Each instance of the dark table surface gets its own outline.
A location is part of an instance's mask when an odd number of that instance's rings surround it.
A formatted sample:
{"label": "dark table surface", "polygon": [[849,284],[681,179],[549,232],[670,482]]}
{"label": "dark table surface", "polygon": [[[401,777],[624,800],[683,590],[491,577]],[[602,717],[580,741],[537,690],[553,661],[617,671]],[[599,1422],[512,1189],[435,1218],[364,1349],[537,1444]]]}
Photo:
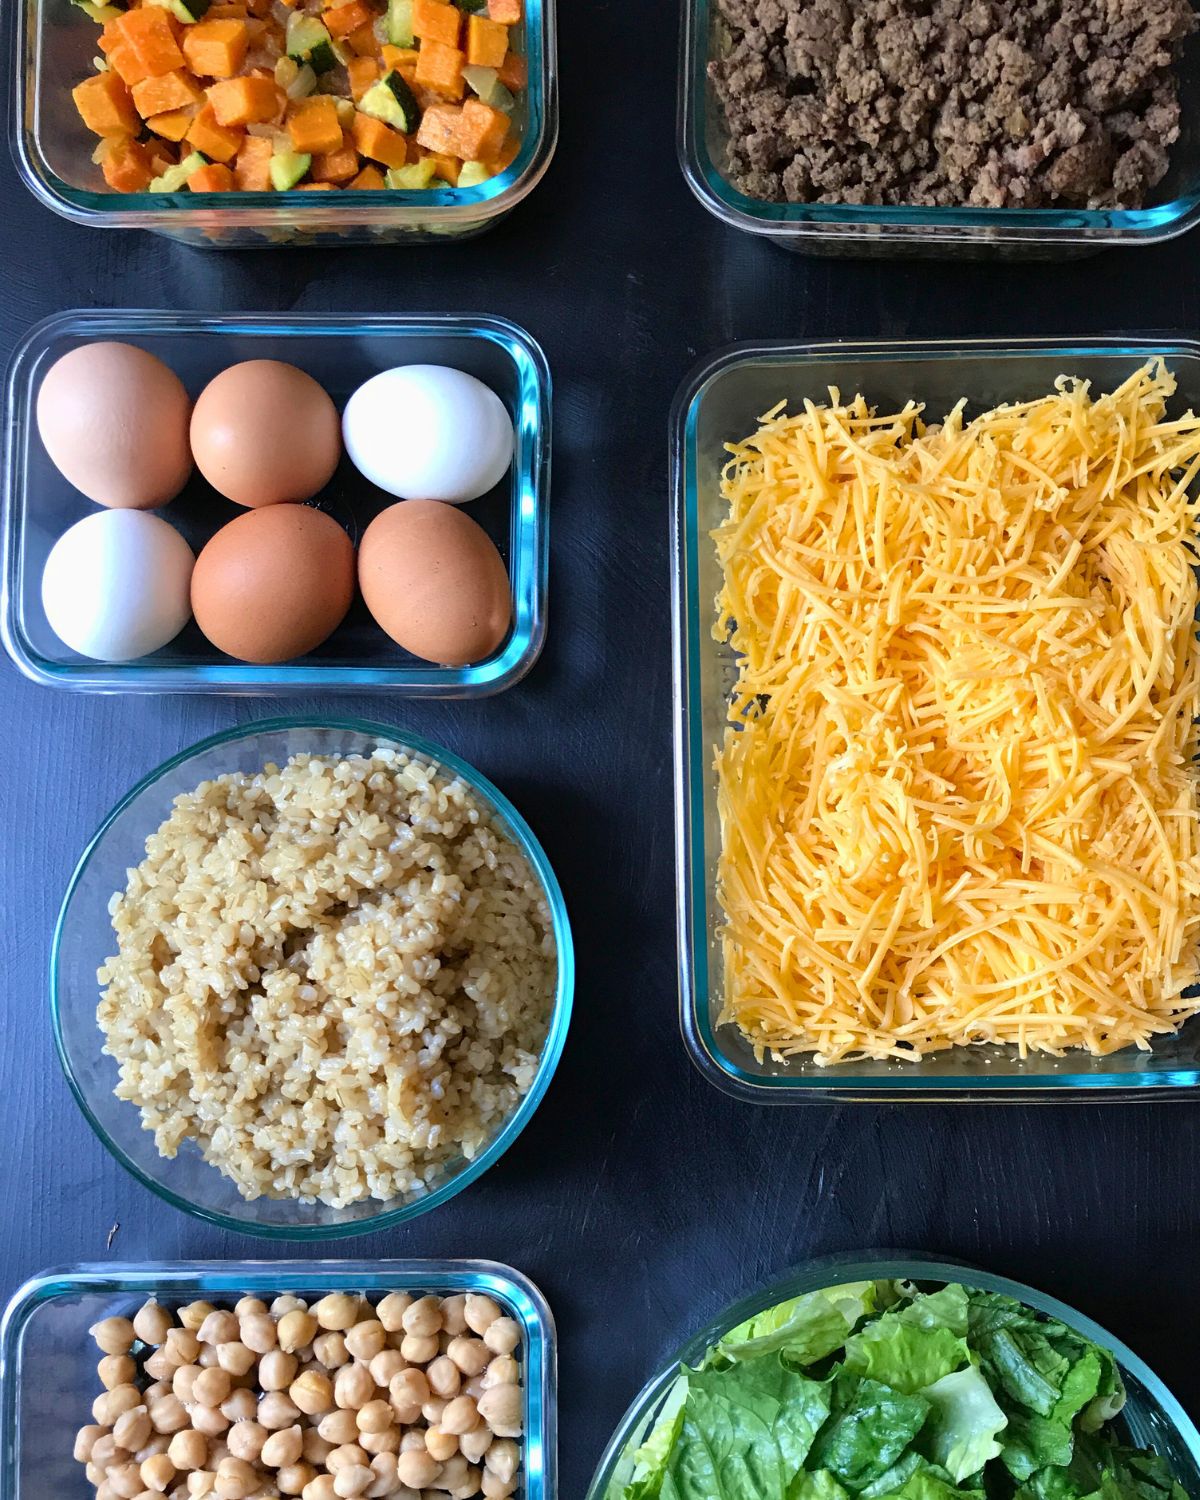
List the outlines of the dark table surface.
{"label": "dark table surface", "polygon": [[[190,251],[150,235],[78,229],[36,205],[7,162],[0,171],[0,333],[5,355],[30,323],[62,307],[118,305],[268,311],[473,309],[511,316],[544,344],[555,378],[550,636],[539,665],[513,692],[472,704],[342,698],[337,707],[419,730],[463,753],[511,795],[543,840],[571,907],[579,964],[575,1022],[558,1075],[534,1121],[504,1160],[460,1198],[398,1231],[329,1245],[329,1254],[487,1256],[520,1267],[542,1286],[557,1316],[560,1343],[561,1495],[577,1500],[624,1405],[680,1340],[742,1291],[815,1253],[874,1246],[944,1252],[1039,1285],[1096,1317],[1148,1359],[1194,1414],[1200,1412],[1195,1286],[1200,1210],[1200,1105],[757,1108],[728,1101],[697,1074],[683,1052],[676,1019],[668,616],[666,419],[673,392],[697,357],[735,339],[1063,334],[1160,329],[1194,333],[1200,309],[1199,238],[1062,265],[851,262],[800,258],[723,228],[689,196],[673,155],[675,8],[561,5],[562,130],[555,163],[530,199],[489,236],[455,247],[240,253]],[[210,731],[279,710],[280,700],[74,696],[33,686],[0,665],[0,1162],[0,1294],[49,1263],[302,1253],[210,1228],[157,1202],[108,1157],[77,1111],[53,1057],[45,960],[55,911],[74,859],[104,813],[141,773]]]}

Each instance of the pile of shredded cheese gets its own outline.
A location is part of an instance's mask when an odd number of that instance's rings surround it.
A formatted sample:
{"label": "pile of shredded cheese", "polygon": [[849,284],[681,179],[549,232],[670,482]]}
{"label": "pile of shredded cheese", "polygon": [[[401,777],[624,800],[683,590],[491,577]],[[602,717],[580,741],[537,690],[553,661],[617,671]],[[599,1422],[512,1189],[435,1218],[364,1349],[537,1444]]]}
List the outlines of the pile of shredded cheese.
{"label": "pile of shredded cheese", "polygon": [[1051,396],[966,419],[960,404],[939,427],[924,427],[919,405],[877,416],[863,399],[768,413],[755,435],[730,446],[721,486],[730,514],[714,535],[723,572],[715,634],[738,654],[738,677],[717,762],[722,843],[718,877],[725,976],[723,1022],[735,1021],[760,1055],[813,1054],[816,1062],[921,1057],[950,1047],[1009,1043],[1022,1054],[1082,1048],[1099,1055],[1172,1031],[1200,1006],[1181,992],[1196,981],[1200,948],[1200,780],[1194,762],[1200,696],[1193,541],[1200,503],[1188,490],[1200,469],[1200,418],[1166,419],[1174,378],[1158,363],[1096,400],[1085,382],[1062,378]]}

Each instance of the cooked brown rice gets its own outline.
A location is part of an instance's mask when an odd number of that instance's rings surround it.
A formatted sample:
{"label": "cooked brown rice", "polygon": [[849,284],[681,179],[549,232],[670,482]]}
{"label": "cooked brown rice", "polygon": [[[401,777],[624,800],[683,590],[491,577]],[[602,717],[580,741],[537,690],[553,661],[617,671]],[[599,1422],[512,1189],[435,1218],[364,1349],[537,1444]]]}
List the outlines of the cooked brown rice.
{"label": "cooked brown rice", "polygon": [[146,856],[109,904],[119,952],[100,968],[99,1024],[121,1072],[117,1096],[136,1103],[163,1156],[172,1157],[187,1138],[247,1196],[287,1197],[337,1206],[422,1192],[458,1157],[474,1158],[533,1084],[554,998],[556,959],[549,907],[532,867],[465,782],[397,751],[378,749],[369,757],[295,756],[282,768],[220,776],[177,798],[169,818],[146,841]]}

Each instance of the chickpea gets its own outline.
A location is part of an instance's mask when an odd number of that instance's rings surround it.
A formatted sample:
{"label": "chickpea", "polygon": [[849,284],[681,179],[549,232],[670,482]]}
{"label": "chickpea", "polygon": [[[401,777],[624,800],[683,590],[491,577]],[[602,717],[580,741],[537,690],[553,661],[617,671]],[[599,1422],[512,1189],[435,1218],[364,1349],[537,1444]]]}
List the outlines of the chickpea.
{"label": "chickpea", "polygon": [[277,1329],[277,1336],[279,1347],[286,1352],[292,1353],[311,1343],[317,1334],[319,1327],[316,1317],[303,1308],[295,1308],[285,1312],[278,1322]]}
{"label": "chickpea", "polygon": [[305,1461],[319,1468],[324,1466],[330,1452],[332,1452],[335,1445],[322,1438],[315,1427],[304,1428],[303,1435],[302,1454]]}
{"label": "chickpea", "polygon": [[265,1301],[252,1295],[245,1295],[235,1303],[234,1312],[239,1319],[249,1316],[266,1314],[267,1308]]}
{"label": "chickpea", "polygon": [[480,1419],[476,1403],[470,1396],[464,1395],[455,1398],[448,1403],[440,1424],[443,1430],[458,1437],[473,1430],[478,1424]]}
{"label": "chickpea", "polygon": [[107,1428],[99,1424],[89,1424],[80,1428],[76,1435],[73,1451],[74,1458],[78,1463],[90,1463],[95,1443],[101,1438],[107,1435]]}
{"label": "chickpea", "polygon": [[259,1362],[258,1383],[261,1390],[266,1391],[285,1390],[296,1377],[298,1362],[294,1355],[275,1349],[263,1355]]}
{"label": "chickpea", "polygon": [[238,1389],[231,1392],[229,1396],[221,1405],[221,1411],[232,1423],[255,1420],[258,1412],[258,1403],[253,1391],[248,1389]]}
{"label": "chickpea", "polygon": [[426,1451],[414,1449],[401,1453],[397,1460],[397,1477],[400,1483],[419,1489],[432,1486],[441,1474],[441,1464]]}
{"label": "chickpea", "polygon": [[316,1476],[316,1470],[309,1464],[298,1462],[281,1467],[275,1476],[278,1489],[282,1495],[299,1495]]}
{"label": "chickpea", "polygon": [[269,1311],[278,1320],[294,1311],[306,1312],[308,1304],[305,1300],[293,1294],[284,1293],[275,1297],[270,1304]]}
{"label": "chickpea", "polygon": [[373,1357],[368,1364],[368,1369],[375,1384],[383,1389],[387,1388],[392,1378],[406,1367],[406,1363],[398,1350],[384,1349]]}
{"label": "chickpea", "polygon": [[452,1500],[475,1500],[479,1493],[482,1476],[477,1468],[467,1465],[463,1484],[448,1490]]}
{"label": "chickpea", "polygon": [[265,1354],[277,1346],[277,1325],[265,1312],[250,1314],[240,1318],[238,1336],[243,1344],[257,1354]]}
{"label": "chickpea", "polygon": [[356,1421],[360,1432],[380,1432],[392,1425],[393,1413],[388,1401],[376,1398],[365,1403],[357,1412]]}
{"label": "chickpea", "polygon": [[334,1370],[346,1364],[350,1358],[343,1334],[335,1331],[328,1331],[318,1335],[314,1338],[312,1346],[314,1357],[328,1370]]}
{"label": "chickpea", "polygon": [[237,1340],[239,1332],[239,1320],[235,1314],[227,1310],[214,1310],[207,1315],[195,1334],[202,1344],[216,1345]]}
{"label": "chickpea", "polygon": [[230,1395],[232,1387],[231,1377],[226,1371],[218,1367],[203,1368],[194,1380],[192,1387],[193,1399],[206,1407],[218,1407]]}
{"label": "chickpea", "polygon": [[109,1468],[105,1475],[105,1481],[119,1500],[133,1500],[145,1487],[142,1479],[139,1465],[135,1462],[129,1461]]}
{"label": "chickpea", "polygon": [[409,1428],[402,1435],[398,1453],[425,1450],[425,1430],[416,1428]]}
{"label": "chickpea", "polygon": [[272,1432],[292,1425],[301,1414],[298,1408],[284,1392],[272,1391],[264,1395],[258,1404],[258,1420]]}
{"label": "chickpea", "polygon": [[458,1395],[462,1377],[457,1365],[446,1355],[439,1355],[426,1368],[425,1373],[430,1391],[436,1395],[449,1399]]}
{"label": "chickpea", "polygon": [[432,1396],[422,1406],[421,1414],[425,1422],[430,1425],[439,1425],[448,1403],[444,1398]]}
{"label": "chickpea", "polygon": [[175,1368],[172,1374],[170,1385],[170,1390],[181,1402],[188,1403],[193,1400],[193,1390],[195,1382],[201,1371],[201,1367],[197,1365],[182,1365]]}
{"label": "chickpea", "polygon": [[373,1483],[376,1477],[373,1471],[366,1464],[341,1468],[334,1476],[334,1486],[335,1494],[345,1500],[350,1500],[364,1493]]}
{"label": "chickpea", "polygon": [[303,1448],[303,1437],[301,1428],[297,1423],[292,1426],[272,1433],[268,1436],[261,1449],[261,1462],[271,1468],[282,1468],[295,1463],[300,1459]]}
{"label": "chickpea", "polygon": [[482,1385],[485,1390],[501,1385],[519,1383],[520,1370],[516,1361],[509,1355],[499,1355],[490,1361],[482,1377]]}
{"label": "chickpea", "polygon": [[420,1298],[410,1304],[402,1315],[402,1325],[405,1333],[426,1337],[437,1334],[442,1329],[442,1314],[439,1299],[431,1294]]}
{"label": "chickpea", "polygon": [[514,1492],[516,1485],[516,1479],[502,1480],[490,1471],[485,1469],[481,1477],[481,1483],[480,1487],[483,1495],[489,1500],[505,1500]]}
{"label": "chickpea", "polygon": [[405,1360],[413,1364],[425,1364],[437,1357],[439,1352],[439,1341],[436,1334],[425,1336],[408,1333],[403,1336],[398,1350]]}
{"label": "chickpea", "polygon": [[149,1414],[155,1431],[161,1433],[174,1433],[181,1430],[188,1425],[188,1414],[179,1398],[172,1393],[159,1398],[149,1406]]}
{"label": "chickpea", "polygon": [[148,1410],[143,1406],[137,1406],[121,1414],[115,1422],[112,1434],[114,1441],[118,1446],[132,1452],[142,1447],[151,1435],[152,1426]]}
{"label": "chickpea", "polygon": [[235,1457],[228,1457],[221,1460],[216,1472],[215,1491],[222,1500],[246,1500],[258,1487],[261,1477],[251,1464]]}
{"label": "chickpea", "polygon": [[218,1407],[196,1405],[191,1414],[191,1420],[194,1429],[204,1437],[219,1437],[227,1431],[231,1424],[230,1418]]}
{"label": "chickpea", "polygon": [[462,1392],[471,1396],[477,1401],[487,1387],[483,1376],[474,1376],[463,1383]]}
{"label": "chickpea", "polygon": [[85,1468],[85,1477],[93,1486],[97,1486],[104,1482],[105,1478],[105,1471],[90,1461],[87,1461]]}
{"label": "chickpea", "polygon": [[302,1490],[302,1500],[336,1500],[333,1476],[326,1474],[320,1474]]}
{"label": "chickpea", "polygon": [[92,1407],[93,1420],[103,1426],[112,1427],[122,1414],[143,1404],[141,1394],[134,1384],[123,1384],[104,1392],[94,1400]]}
{"label": "chickpea", "polygon": [[397,1489],[399,1481],[396,1476],[396,1456],[390,1453],[384,1453],[372,1458],[370,1465],[374,1478],[366,1492],[369,1500],[390,1495]]}
{"label": "chickpea", "polygon": [[188,1474],[186,1484],[188,1494],[198,1500],[212,1493],[215,1485],[215,1473],[209,1470],[194,1471]]}
{"label": "chickpea", "polygon": [[269,1435],[266,1428],[256,1421],[248,1420],[235,1423],[229,1433],[228,1440],[229,1451],[233,1456],[249,1463],[255,1463],[259,1458]]}
{"label": "chickpea", "polygon": [[465,1301],[465,1318],[468,1326],[474,1333],[482,1335],[491,1324],[502,1315],[501,1307],[491,1298],[481,1294],[467,1294]]}
{"label": "chickpea", "polygon": [[442,1299],[441,1306],[443,1330],[452,1336],[463,1334],[469,1331],[465,1312],[467,1297],[462,1293]]}
{"label": "chickpea", "polygon": [[514,1438],[520,1436],[523,1429],[524,1403],[522,1391],[518,1385],[505,1383],[485,1391],[478,1401],[478,1414],[497,1436]]}
{"label": "chickpea", "polygon": [[166,1490],[175,1476],[177,1470],[167,1454],[163,1453],[153,1456],[142,1463],[140,1471],[142,1482],[145,1488],[161,1493]]}
{"label": "chickpea", "polygon": [[426,1449],[433,1458],[443,1463],[459,1452],[458,1437],[437,1426],[427,1428],[424,1435]]}
{"label": "chickpea", "polygon": [[177,1312],[178,1323],[183,1327],[194,1332],[201,1327],[205,1319],[214,1309],[211,1303],[203,1300],[199,1300],[181,1307]]}
{"label": "chickpea", "polygon": [[150,1297],[133,1317],[132,1326],[136,1338],[147,1345],[157,1346],[163,1343],[169,1330],[175,1324],[172,1314],[154,1299]]}
{"label": "chickpea", "polygon": [[461,1435],[459,1439],[459,1448],[470,1464],[478,1464],[484,1457],[496,1439],[485,1423],[480,1422],[474,1429]]}
{"label": "chickpea", "polygon": [[430,1388],[426,1375],[422,1371],[414,1369],[405,1369],[392,1378],[388,1388],[390,1400],[398,1420],[405,1423],[415,1422],[420,1414],[422,1406],[429,1398]]}
{"label": "chickpea", "polygon": [[118,1316],[110,1316],[91,1326],[89,1332],[102,1353],[108,1355],[116,1355],[127,1354],[132,1346],[135,1337],[133,1325],[129,1319]]}
{"label": "chickpea", "polygon": [[358,1431],[356,1417],[353,1411],[337,1409],[322,1417],[317,1429],[320,1436],[337,1446],[356,1441]]}
{"label": "chickpea", "polygon": [[167,1450],[167,1456],[177,1471],[186,1472],[203,1469],[208,1458],[208,1445],[203,1434],[193,1430],[183,1430],[173,1436]]}
{"label": "chickpea", "polygon": [[473,1482],[474,1487],[467,1493],[472,1496],[478,1491],[479,1473],[472,1474],[471,1467],[460,1454],[456,1454],[444,1463],[438,1482],[438,1489],[453,1492],[461,1489],[469,1482]]}
{"label": "chickpea", "polygon": [[168,1434],[154,1432],[143,1446],[134,1453],[135,1460],[140,1464],[150,1458],[167,1451],[169,1446],[170,1438]]}
{"label": "chickpea", "polygon": [[447,1346],[446,1353],[464,1375],[471,1377],[482,1373],[491,1358],[491,1353],[481,1339],[467,1336],[456,1336]]}
{"label": "chickpea", "polygon": [[254,1352],[237,1338],[216,1345],[216,1357],[218,1366],[234,1377],[240,1377],[249,1373],[253,1367],[257,1357]]}
{"label": "chickpea", "polygon": [[125,1451],[120,1449],[108,1431],[93,1444],[91,1462],[103,1471],[120,1462],[124,1461]]}
{"label": "chickpea", "polygon": [[483,1334],[483,1340],[487,1348],[496,1355],[511,1355],[521,1343],[521,1332],[519,1324],[513,1319],[506,1317],[500,1317],[492,1322]]}
{"label": "chickpea", "polygon": [[289,1397],[303,1414],[313,1416],[326,1413],[334,1407],[334,1389],[329,1377],[315,1370],[305,1370],[293,1381],[288,1390]]}
{"label": "chickpea", "polygon": [[375,1387],[368,1370],[363,1365],[351,1364],[338,1370],[334,1383],[334,1398],[337,1406],[357,1410],[373,1398]]}
{"label": "chickpea", "polygon": [[401,1428],[394,1424],[379,1432],[360,1432],[358,1440],[359,1444],[370,1456],[389,1452],[396,1453],[400,1450]]}
{"label": "chickpea", "polygon": [[331,1452],[326,1461],[326,1467],[331,1474],[335,1474],[342,1468],[366,1465],[368,1460],[366,1453],[355,1443],[349,1443],[340,1446]]}
{"label": "chickpea", "polygon": [[103,1355],[97,1365],[97,1373],[105,1389],[110,1390],[119,1385],[134,1383],[137,1375],[136,1361],[128,1354]]}
{"label": "chickpea", "polygon": [[148,1407],[161,1396],[171,1393],[172,1387],[168,1381],[154,1381],[144,1389],[142,1403]]}
{"label": "chickpea", "polygon": [[174,1359],[169,1351],[165,1347],[156,1350],[146,1358],[143,1369],[157,1381],[171,1382],[174,1371],[179,1366],[179,1362]]}
{"label": "chickpea", "polygon": [[399,1332],[403,1326],[403,1316],[413,1300],[409,1293],[393,1292],[386,1295],[379,1303],[375,1310],[376,1316],[388,1333]]}
{"label": "chickpea", "polygon": [[387,1342],[387,1334],[381,1323],[374,1319],[367,1319],[356,1324],[345,1333],[346,1348],[353,1358],[368,1362],[385,1349]]}
{"label": "chickpea", "polygon": [[309,1308],[322,1329],[345,1332],[353,1327],[359,1316],[360,1303],[358,1298],[342,1291],[327,1294]]}

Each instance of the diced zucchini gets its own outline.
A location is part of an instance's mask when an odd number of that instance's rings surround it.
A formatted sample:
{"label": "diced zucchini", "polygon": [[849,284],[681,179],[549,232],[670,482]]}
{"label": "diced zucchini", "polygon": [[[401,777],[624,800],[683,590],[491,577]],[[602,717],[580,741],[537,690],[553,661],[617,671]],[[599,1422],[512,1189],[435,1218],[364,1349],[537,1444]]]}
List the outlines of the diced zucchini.
{"label": "diced zucchini", "polygon": [[273,156],[269,165],[269,170],[272,186],[276,191],[284,192],[294,188],[308,171],[311,166],[312,158],[309,153],[283,152]]}
{"label": "diced zucchini", "polygon": [[414,44],[414,35],[412,27],[412,0],[389,0],[386,18],[386,39],[392,45],[404,48],[412,48]]}
{"label": "diced zucchini", "polygon": [[316,73],[327,71],[336,64],[330,33],[317,17],[293,11],[288,18],[285,37],[286,54],[298,62],[307,62]]}
{"label": "diced zucchini", "polygon": [[410,87],[399,72],[391,69],[385,76],[365,91],[357,106],[361,112],[378,119],[404,134],[412,134],[420,123],[420,109]]}
{"label": "diced zucchini", "polygon": [[199,152],[193,152],[177,165],[169,167],[149,184],[149,192],[180,192],[186,185],[190,177],[198,170],[208,164],[206,157]]}
{"label": "diced zucchini", "polygon": [[505,113],[510,113],[515,106],[514,96],[500,80],[496,69],[477,65],[467,64],[462,70],[464,78],[475,94],[485,103]]}
{"label": "diced zucchini", "polygon": [[200,20],[208,9],[212,0],[150,0],[150,2],[167,10],[184,25],[194,24]]}
{"label": "diced zucchini", "polygon": [[315,45],[309,55],[307,61],[317,74],[325,73],[338,65],[340,59],[331,40]]}
{"label": "diced zucchini", "polygon": [[478,13],[484,11],[487,5],[487,0],[453,0],[453,3],[461,10],[468,13]]}
{"label": "diced zucchini", "polygon": [[410,190],[417,189],[426,189],[435,184],[435,165],[431,158],[426,157],[402,167],[390,169],[386,175],[387,187],[394,189]]}
{"label": "diced zucchini", "polygon": [[461,188],[472,187],[480,184],[489,179],[493,174],[485,164],[479,161],[465,161],[460,169],[457,187]]}
{"label": "diced zucchini", "polygon": [[113,4],[98,4],[91,0],[72,0],[72,3],[97,24],[103,25],[112,20],[118,19],[125,13],[124,8]]}

